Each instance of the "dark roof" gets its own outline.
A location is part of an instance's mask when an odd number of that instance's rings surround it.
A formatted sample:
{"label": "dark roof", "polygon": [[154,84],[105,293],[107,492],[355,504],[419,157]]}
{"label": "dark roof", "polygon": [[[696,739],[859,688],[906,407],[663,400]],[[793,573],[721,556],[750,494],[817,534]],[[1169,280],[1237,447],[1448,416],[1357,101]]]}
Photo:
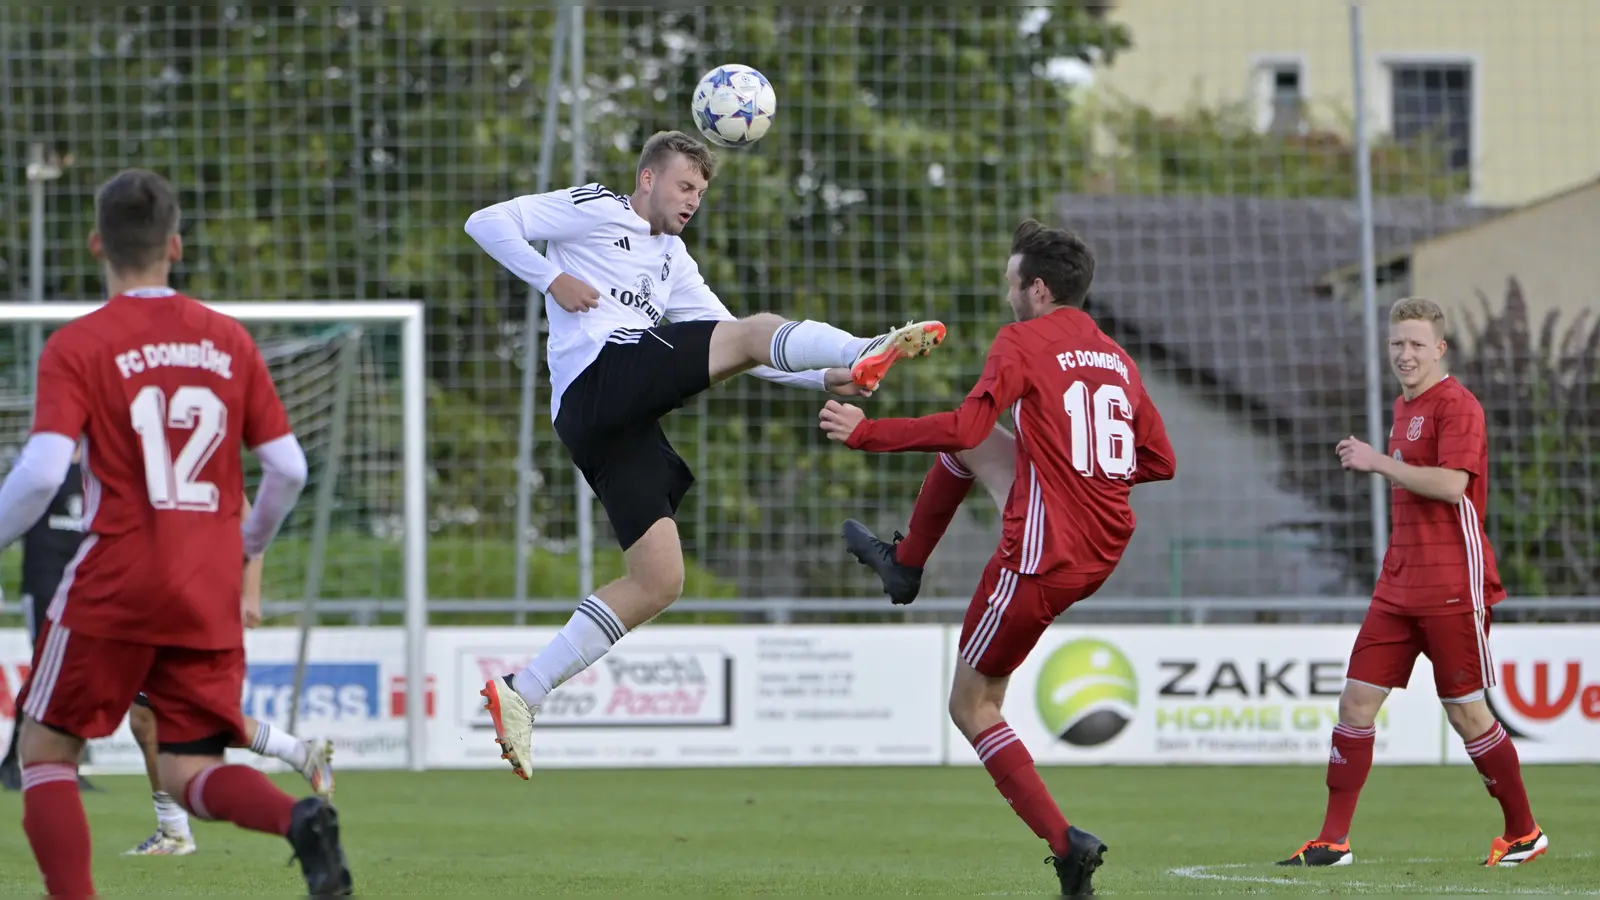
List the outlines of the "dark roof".
{"label": "dark roof", "polygon": [[[1364,377],[1360,311],[1313,289],[1321,276],[1360,259],[1359,208],[1354,201],[1335,199],[1279,199],[1240,197],[1156,197],[1065,195],[1058,200],[1058,219],[1088,240],[1098,259],[1089,309],[1104,327],[1131,344],[1159,350],[1180,367],[1283,422],[1319,421],[1326,429],[1331,412],[1362,413]],[[1494,215],[1498,211],[1415,199],[1384,199],[1375,202],[1375,245],[1379,258],[1434,235],[1458,229]]]}
{"label": "dark roof", "polygon": [[[1359,210],[1356,202],[1333,199],[1295,200],[1224,197],[1150,197],[1070,195],[1058,199],[1059,220],[1085,237],[1098,256],[1088,310],[1146,369],[1171,371],[1221,408],[1237,409],[1283,450],[1282,486],[1309,499],[1318,511],[1308,520],[1278,523],[1278,528],[1316,532],[1329,559],[1353,575],[1371,571],[1369,494],[1365,486],[1330,463],[1332,446],[1345,434],[1367,434],[1360,307],[1318,288],[1319,278],[1360,258]],[[1387,199],[1375,204],[1375,251],[1380,261],[1430,236],[1467,226],[1496,212],[1428,201]]]}

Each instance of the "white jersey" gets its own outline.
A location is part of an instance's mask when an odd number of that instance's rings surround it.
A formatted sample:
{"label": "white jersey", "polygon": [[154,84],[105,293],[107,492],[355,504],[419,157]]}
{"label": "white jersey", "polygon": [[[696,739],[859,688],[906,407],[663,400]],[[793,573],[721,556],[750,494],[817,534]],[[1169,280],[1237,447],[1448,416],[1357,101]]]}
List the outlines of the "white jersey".
{"label": "white jersey", "polygon": [[[593,362],[609,339],[619,332],[637,332],[667,322],[735,319],[707,284],[680,236],[652,233],[648,222],[631,208],[630,199],[593,182],[584,186],[519,197],[476,211],[466,222],[465,231],[508,270],[546,295],[545,312],[549,325],[547,351],[552,383],[552,420],[557,415],[564,390]],[[599,292],[599,306],[578,314],[561,309],[548,294],[549,284],[563,272],[592,286]],[[787,373],[760,366],[751,373],[770,380],[822,389],[821,372]],[[529,243],[540,239],[549,242],[543,257]]]}

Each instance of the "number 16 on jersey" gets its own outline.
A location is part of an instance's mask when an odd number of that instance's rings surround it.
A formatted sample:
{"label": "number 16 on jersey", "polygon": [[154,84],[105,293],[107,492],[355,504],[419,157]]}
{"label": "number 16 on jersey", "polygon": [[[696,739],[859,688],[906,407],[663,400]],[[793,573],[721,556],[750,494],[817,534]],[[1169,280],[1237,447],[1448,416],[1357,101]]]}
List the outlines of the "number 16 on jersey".
{"label": "number 16 on jersey", "polygon": [[1101,474],[1108,478],[1127,479],[1133,475],[1137,461],[1134,430],[1132,426],[1133,408],[1124,388],[1116,384],[1104,384],[1094,387],[1081,380],[1073,382],[1064,395],[1065,412],[1071,421],[1071,457],[1074,468],[1086,478]]}

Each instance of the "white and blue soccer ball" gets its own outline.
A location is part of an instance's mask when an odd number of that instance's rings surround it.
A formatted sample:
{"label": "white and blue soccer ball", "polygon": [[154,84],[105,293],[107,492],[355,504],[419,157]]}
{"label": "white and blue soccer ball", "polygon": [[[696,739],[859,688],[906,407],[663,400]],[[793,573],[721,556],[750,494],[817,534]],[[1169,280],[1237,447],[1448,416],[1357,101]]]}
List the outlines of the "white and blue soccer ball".
{"label": "white and blue soccer ball", "polygon": [[776,96],[773,87],[762,73],[751,67],[739,64],[723,64],[709,71],[698,81],[691,103],[691,112],[698,128],[708,141],[721,147],[736,148],[750,145],[761,139],[770,129],[776,110]]}

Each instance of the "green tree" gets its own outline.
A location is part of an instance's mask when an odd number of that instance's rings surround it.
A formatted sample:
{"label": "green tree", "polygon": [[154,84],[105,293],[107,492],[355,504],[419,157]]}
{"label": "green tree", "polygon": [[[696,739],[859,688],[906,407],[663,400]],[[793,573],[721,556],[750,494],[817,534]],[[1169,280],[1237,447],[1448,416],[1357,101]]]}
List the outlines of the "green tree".
{"label": "green tree", "polygon": [[[74,159],[63,180],[51,187],[49,297],[81,299],[99,294],[99,276],[82,248],[94,185],[131,162],[159,168],[181,186],[189,247],[181,285],[202,297],[245,299],[423,299],[429,308],[431,498],[453,567],[464,573],[502,563],[492,545],[510,539],[521,351],[530,334],[522,308],[528,293],[461,232],[471,210],[534,189],[554,15],[550,9],[193,6],[136,8],[6,7],[3,16],[3,123],[5,285],[19,296],[28,234],[19,177],[28,142],[43,141]],[[902,367],[869,406],[874,416],[915,415],[951,406],[974,380],[994,330],[1006,320],[1000,269],[1011,230],[1023,216],[1049,218],[1056,194],[1084,190],[1353,193],[1348,149],[1330,139],[1257,136],[1231,112],[1160,118],[1131,106],[1084,107],[1081,90],[1049,72],[1063,58],[1111,66],[1134,36],[1078,2],[1054,2],[1042,12],[989,6],[590,10],[583,91],[562,93],[560,137],[566,146],[574,107],[584,119],[590,164],[584,178],[630,189],[637,146],[655,129],[691,129],[687,101],[697,77],[717,62],[747,61],[773,78],[780,102],[777,129],[753,149],[727,152],[704,215],[686,237],[709,280],[736,314],[768,309],[870,333],[914,317],[940,317],[953,325],[952,339],[935,357]],[[927,461],[920,455],[869,457],[827,446],[813,424],[820,396],[740,377],[670,419],[670,435],[701,477],[682,518],[687,541],[701,561],[753,591],[822,594],[872,592],[842,561],[834,535],[839,519],[876,506],[908,509]],[[573,537],[571,464],[548,428],[549,387],[540,373],[538,529],[553,542]],[[1436,180],[1408,162],[1381,168],[1381,190],[1433,193]],[[572,183],[571,153],[560,153],[552,188]],[[1111,133],[1116,152],[1096,156],[1096,129]]]}
{"label": "green tree", "polygon": [[1450,369],[1477,395],[1484,408],[1488,429],[1490,470],[1489,479],[1488,533],[1496,552],[1500,575],[1507,590],[1518,596],[1586,596],[1600,592],[1600,418],[1600,324],[1587,309],[1563,326],[1553,309],[1535,329],[1519,279],[1509,278],[1502,307],[1494,311],[1487,297],[1480,292],[1481,317],[1469,317],[1455,330],[1469,339],[1467,352]]}

